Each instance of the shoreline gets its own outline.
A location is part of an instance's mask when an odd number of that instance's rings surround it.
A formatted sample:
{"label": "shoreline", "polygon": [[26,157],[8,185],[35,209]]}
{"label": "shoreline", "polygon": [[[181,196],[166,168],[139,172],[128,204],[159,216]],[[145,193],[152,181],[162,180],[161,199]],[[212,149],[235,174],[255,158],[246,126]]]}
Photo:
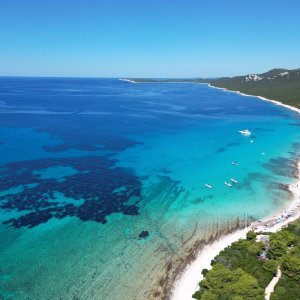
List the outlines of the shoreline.
{"label": "shoreline", "polygon": [[[297,162],[297,175],[294,182],[288,185],[287,190],[292,194],[292,201],[287,203],[285,208],[271,215],[265,217],[260,220],[253,222],[248,226],[242,229],[238,229],[231,233],[220,236],[218,239],[201,247],[195,255],[195,259],[187,264],[187,265],[177,276],[171,286],[171,294],[167,297],[172,300],[193,300],[192,296],[199,288],[199,282],[203,279],[202,270],[205,269],[212,269],[211,261],[224,249],[237,240],[246,238],[246,234],[249,230],[253,230],[256,232],[275,232],[285,227],[290,223],[300,218],[300,160],[298,157]],[[255,97],[263,101],[266,101],[293,111],[300,114],[300,109],[283,103],[280,101],[274,100],[261,96],[246,94],[239,91],[236,91],[214,86],[209,83],[201,83],[191,82],[189,83],[206,84],[211,88],[222,90],[228,92],[235,93],[247,97]],[[282,217],[292,212],[286,219],[277,220]],[[132,80],[123,80],[125,81],[135,83],[139,83]]]}
{"label": "shoreline", "polygon": [[204,84],[211,88],[217,89],[241,95],[241,96],[250,97],[255,97],[260,99],[261,100],[269,102],[274,104],[278,106],[281,106],[287,109],[291,110],[300,114],[300,108],[297,108],[293,106],[286,104],[278,100],[275,100],[267,98],[263,96],[253,95],[234,90],[231,90],[227,88],[223,88],[215,86],[209,83],[203,82],[183,81],[164,81],[158,82],[160,81],[154,82],[150,82],[144,81],[146,82],[140,82],[128,79],[119,78],[118,80],[127,82],[132,83],[185,83],[200,84]]}
{"label": "shoreline", "polygon": [[255,97],[260,99],[261,100],[265,101],[270,102],[276,105],[281,106],[287,109],[291,110],[300,114],[300,108],[297,108],[293,106],[286,104],[285,104],[280,101],[266,98],[266,97],[254,95],[246,94],[242,92],[219,87],[212,85],[209,82],[208,85],[211,88],[217,89],[233,93],[238,94],[242,96],[249,97]]}
{"label": "shoreline", "polygon": [[189,300],[193,299],[192,296],[198,289],[199,282],[203,279],[202,270],[205,269],[211,269],[211,262],[217,254],[237,240],[241,238],[246,237],[247,230],[249,230],[247,226],[246,228],[237,230],[232,233],[221,236],[216,240],[212,242],[207,244],[202,248],[198,252],[194,261],[190,262],[182,272],[177,278],[173,284],[170,297],[168,297],[172,300]]}
{"label": "shoreline", "polygon": [[[253,230],[256,232],[262,231],[271,232],[275,232],[287,226],[289,223],[294,221],[300,217],[300,204],[299,200],[300,196],[300,159],[297,162],[297,177],[294,183],[288,185],[288,189],[291,193],[293,198],[291,202],[287,204],[286,208],[277,212],[277,213],[252,223],[246,228],[237,230],[233,233],[222,236],[217,240],[204,246],[196,255],[196,259],[188,265],[174,282],[170,297],[173,300],[189,300],[193,299],[192,296],[199,288],[199,282],[203,280],[202,269],[212,269],[211,262],[223,249],[229,246],[234,242],[242,238],[246,238],[246,234],[249,230]],[[208,87],[238,94],[242,96],[259,98],[261,100],[266,101],[293,111],[300,114],[300,109],[283,103],[279,101],[266,98],[267,97],[246,94],[239,91],[230,90],[226,88],[222,88],[214,86],[208,83]],[[287,211],[293,211],[293,216],[290,217],[280,222],[274,224],[279,216],[285,215]]]}
{"label": "shoreline", "polygon": [[[251,223],[250,225],[243,229],[240,229],[230,234],[222,236],[217,240],[204,246],[196,255],[196,259],[188,265],[174,282],[171,294],[169,299],[176,300],[189,300],[193,299],[192,296],[199,288],[198,284],[203,279],[202,270],[205,269],[212,269],[211,262],[223,249],[229,246],[234,242],[242,238],[246,238],[246,234],[249,230],[253,230],[256,232],[275,232],[285,227],[290,223],[296,220],[300,217],[300,174],[299,176],[300,168],[300,160],[298,160],[297,165],[298,175],[294,182],[288,185],[288,189],[292,195],[292,201],[283,209],[272,215]],[[290,211],[294,211],[291,216],[278,222],[276,220]]]}

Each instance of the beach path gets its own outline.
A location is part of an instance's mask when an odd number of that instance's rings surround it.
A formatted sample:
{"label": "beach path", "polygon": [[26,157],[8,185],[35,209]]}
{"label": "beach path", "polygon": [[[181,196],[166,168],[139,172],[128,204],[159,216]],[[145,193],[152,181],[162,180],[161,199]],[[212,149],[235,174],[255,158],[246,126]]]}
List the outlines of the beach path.
{"label": "beach path", "polygon": [[269,300],[272,292],[273,292],[276,285],[281,277],[282,273],[279,267],[278,267],[276,276],[273,277],[273,278],[267,287],[266,286],[265,293],[265,300]]}

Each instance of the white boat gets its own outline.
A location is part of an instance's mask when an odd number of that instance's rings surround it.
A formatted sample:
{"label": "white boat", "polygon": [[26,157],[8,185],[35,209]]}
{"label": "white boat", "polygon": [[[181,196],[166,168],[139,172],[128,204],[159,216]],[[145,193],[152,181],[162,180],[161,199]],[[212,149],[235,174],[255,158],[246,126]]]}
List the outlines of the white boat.
{"label": "white boat", "polygon": [[233,186],[228,182],[226,181],[223,183],[229,187]]}
{"label": "white boat", "polygon": [[244,130],[237,131],[240,133],[247,136],[252,134],[251,133],[248,129],[246,129]]}
{"label": "white boat", "polygon": [[212,189],[212,185],[205,183],[205,186],[210,189]]}
{"label": "white boat", "polygon": [[232,165],[237,166],[238,166],[238,163],[236,162],[232,162]]}
{"label": "white boat", "polygon": [[229,179],[234,183],[237,184],[239,182],[235,179],[233,178]]}

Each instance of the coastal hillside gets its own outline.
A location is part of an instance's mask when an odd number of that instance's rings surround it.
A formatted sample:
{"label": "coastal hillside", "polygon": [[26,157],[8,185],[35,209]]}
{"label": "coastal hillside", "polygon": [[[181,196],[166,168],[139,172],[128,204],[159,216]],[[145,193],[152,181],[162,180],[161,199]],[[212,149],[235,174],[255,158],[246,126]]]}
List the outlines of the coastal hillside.
{"label": "coastal hillside", "polygon": [[259,74],[250,74],[243,76],[231,77],[227,77],[208,80],[199,79],[196,81],[204,82],[208,82],[214,86],[242,92],[248,94],[266,97],[270,99],[277,100],[289,105],[300,107],[300,69],[290,70],[277,68],[279,69],[273,69],[265,73]]}
{"label": "coastal hillside", "polygon": [[138,82],[185,82],[208,83],[216,87],[225,88],[230,90],[239,91],[246,94],[266,97],[266,98],[283,102],[284,103],[299,108],[300,106],[300,69],[289,70],[287,69],[277,68],[261,74],[249,74],[241,76],[216,78],[212,79],[199,78],[193,79],[150,79],[136,78],[131,80]]}

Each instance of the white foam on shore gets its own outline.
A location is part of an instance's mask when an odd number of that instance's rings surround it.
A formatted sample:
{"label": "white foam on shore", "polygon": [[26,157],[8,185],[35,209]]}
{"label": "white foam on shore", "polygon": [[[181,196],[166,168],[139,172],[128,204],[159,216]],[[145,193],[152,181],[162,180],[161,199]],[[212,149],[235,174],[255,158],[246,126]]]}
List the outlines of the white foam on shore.
{"label": "white foam on shore", "polygon": [[267,98],[262,96],[252,95],[246,94],[239,91],[230,90],[226,88],[222,88],[214,86],[210,84],[208,84],[208,86],[215,89],[219,89],[225,91],[226,91],[248,97],[255,97],[265,101],[267,101],[279,106],[281,106],[290,110],[294,111],[298,113],[300,113],[300,109],[283,103],[279,101],[270,99]]}
{"label": "white foam on shore", "polygon": [[[203,269],[212,269],[211,260],[221,252],[225,248],[229,246],[234,242],[242,238],[246,238],[246,233],[250,230],[254,229],[252,224],[244,229],[235,231],[235,232],[224,236],[212,243],[205,246],[199,252],[196,256],[196,259],[187,266],[178,279],[174,282],[172,293],[170,298],[173,300],[189,300],[193,299],[192,296],[199,288],[198,283],[203,279],[203,275],[201,273]],[[300,209],[299,205],[300,193],[300,160],[297,164],[298,172],[298,179],[293,183],[289,185],[289,189],[293,196],[291,201],[284,210],[279,211],[278,213],[274,215],[261,220],[262,224],[258,226],[255,226],[255,231],[259,232],[260,231],[275,232],[287,226],[290,222],[294,221],[300,217]],[[277,215],[281,215],[285,213],[285,211],[290,211],[293,210],[295,215],[283,221],[271,226],[266,226],[262,223],[273,223],[274,219]]]}
{"label": "white foam on shore", "polygon": [[118,80],[127,82],[132,83],[137,83],[137,82],[132,80],[120,78],[120,79]]}

